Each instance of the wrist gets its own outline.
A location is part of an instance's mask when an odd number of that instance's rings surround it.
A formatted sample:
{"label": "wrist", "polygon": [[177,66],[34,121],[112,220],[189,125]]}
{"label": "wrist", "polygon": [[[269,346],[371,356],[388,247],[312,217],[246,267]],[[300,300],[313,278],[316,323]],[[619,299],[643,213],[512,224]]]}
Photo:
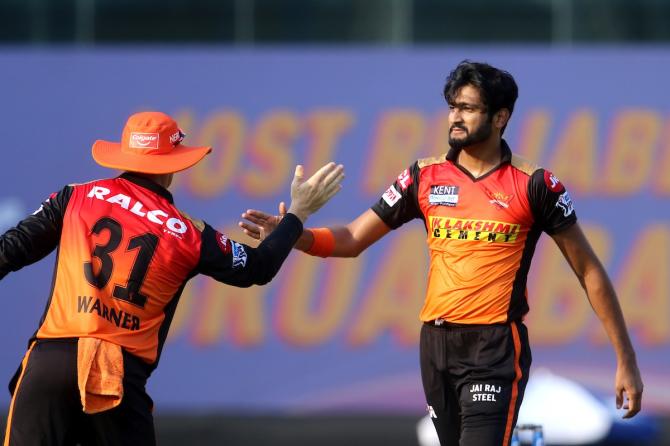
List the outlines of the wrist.
{"label": "wrist", "polygon": [[312,231],[306,228],[305,227],[302,234],[294,246],[294,248],[301,251],[306,252],[312,247],[314,240]]}
{"label": "wrist", "polygon": [[335,238],[333,232],[328,228],[310,228],[312,229],[307,229],[303,232],[309,232],[313,241],[309,247],[304,250],[307,254],[322,257],[328,257],[332,255],[335,247]]}
{"label": "wrist", "polygon": [[310,214],[307,211],[291,205],[287,212],[292,214],[294,215],[304,224]]}

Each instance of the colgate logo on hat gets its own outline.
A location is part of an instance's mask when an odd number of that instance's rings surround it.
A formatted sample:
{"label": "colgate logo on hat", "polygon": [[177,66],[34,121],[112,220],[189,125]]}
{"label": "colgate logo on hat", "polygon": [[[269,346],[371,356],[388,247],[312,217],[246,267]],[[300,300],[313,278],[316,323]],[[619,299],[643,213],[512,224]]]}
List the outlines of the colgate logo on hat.
{"label": "colgate logo on hat", "polygon": [[130,136],[129,147],[134,148],[151,148],[158,149],[159,135],[158,133],[151,133],[131,132]]}

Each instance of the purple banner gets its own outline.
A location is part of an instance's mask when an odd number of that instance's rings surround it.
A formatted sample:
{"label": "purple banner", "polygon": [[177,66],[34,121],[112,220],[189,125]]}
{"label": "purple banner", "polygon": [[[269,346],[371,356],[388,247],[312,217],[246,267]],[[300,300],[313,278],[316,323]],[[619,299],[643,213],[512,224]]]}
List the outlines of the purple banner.
{"label": "purple banner", "polygon": [[[126,117],[139,110],[157,109],[175,116],[187,135],[186,144],[212,144],[216,150],[199,166],[178,175],[174,189],[177,204],[187,213],[203,219],[235,239],[251,243],[236,227],[240,214],[249,207],[275,211],[279,200],[288,200],[294,164],[303,163],[309,173],[330,159],[345,164],[348,173],[342,192],[308,223],[312,226],[349,222],[370,206],[405,167],[418,158],[446,152],[447,112],[441,91],[447,74],[461,59],[483,60],[512,72],[519,84],[520,96],[506,136],[514,152],[552,170],[570,190],[581,223],[615,283],[637,351],[645,382],[645,407],[670,413],[669,369],[670,361],[670,95],[664,88],[670,65],[670,53],[664,48],[599,48],[565,49],[535,48],[325,49],[162,47],[141,49],[53,50],[2,49],[0,79],[3,90],[3,174],[0,178],[0,226],[4,230],[38,207],[43,198],[67,184],[116,174],[94,164],[89,152],[94,139],[118,140]],[[236,290],[200,276],[191,281],[180,304],[162,360],[148,386],[158,408],[224,409],[238,411],[299,413],[321,411],[353,411],[422,413],[424,406],[418,367],[418,315],[423,299],[428,262],[424,229],[418,220],[384,238],[356,259],[315,259],[295,251],[275,280],[267,286]],[[613,385],[616,358],[573,273],[548,236],[542,237],[530,274],[528,323],[536,368],[543,367],[609,395]],[[10,379],[44,310],[51,284],[52,256],[2,280],[0,379]]]}

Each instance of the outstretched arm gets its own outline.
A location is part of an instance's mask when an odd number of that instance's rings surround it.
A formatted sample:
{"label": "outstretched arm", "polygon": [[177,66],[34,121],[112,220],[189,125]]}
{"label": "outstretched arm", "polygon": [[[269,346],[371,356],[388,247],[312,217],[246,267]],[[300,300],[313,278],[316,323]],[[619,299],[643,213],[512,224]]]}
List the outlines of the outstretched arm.
{"label": "outstretched arm", "polygon": [[240,287],[246,287],[256,284],[261,285],[270,281],[278,272],[303,230],[303,223],[311,214],[317,211],[341,189],[340,184],[344,175],[342,166],[328,163],[308,179],[304,180],[304,174],[302,165],[296,166],[295,174],[291,187],[291,205],[287,212],[283,205],[284,216],[276,221],[276,228],[255,248],[249,247],[231,240],[216,231],[209,225],[205,225],[198,272],[205,274],[221,282]]}
{"label": "outstretched arm", "polygon": [[[327,228],[332,232],[334,239],[334,247],[330,257],[355,257],[391,230],[379,217],[376,213],[369,209],[345,226],[334,226]],[[273,231],[285,213],[285,206],[281,202],[278,215],[272,215],[256,210],[249,210],[241,215],[246,221],[239,222],[240,226],[247,235],[258,240],[263,240],[267,234]],[[308,251],[314,243],[313,232],[306,230],[295,244],[295,248],[304,251]]]}
{"label": "outstretched arm", "polygon": [[628,333],[623,315],[613,287],[602,265],[593,251],[580,226],[576,223],[568,228],[552,236],[578,278],[587,295],[593,309],[603,325],[616,353],[617,361],[617,368],[615,380],[616,402],[617,408],[628,409],[622,418],[630,418],[639,412],[641,408],[643,385],[638,367],[634,350]]}

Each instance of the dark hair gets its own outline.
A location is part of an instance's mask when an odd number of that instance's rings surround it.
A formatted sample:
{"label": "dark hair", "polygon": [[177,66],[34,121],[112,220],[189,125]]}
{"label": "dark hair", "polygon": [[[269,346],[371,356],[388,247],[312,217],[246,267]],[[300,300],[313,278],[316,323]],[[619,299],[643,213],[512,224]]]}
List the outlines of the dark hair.
{"label": "dark hair", "polygon": [[471,85],[478,89],[490,118],[497,112],[504,108],[508,109],[511,116],[518,94],[518,87],[512,75],[508,72],[494,67],[488,64],[463,60],[448,76],[443,92],[446,102],[451,104],[460,89],[466,85]]}

